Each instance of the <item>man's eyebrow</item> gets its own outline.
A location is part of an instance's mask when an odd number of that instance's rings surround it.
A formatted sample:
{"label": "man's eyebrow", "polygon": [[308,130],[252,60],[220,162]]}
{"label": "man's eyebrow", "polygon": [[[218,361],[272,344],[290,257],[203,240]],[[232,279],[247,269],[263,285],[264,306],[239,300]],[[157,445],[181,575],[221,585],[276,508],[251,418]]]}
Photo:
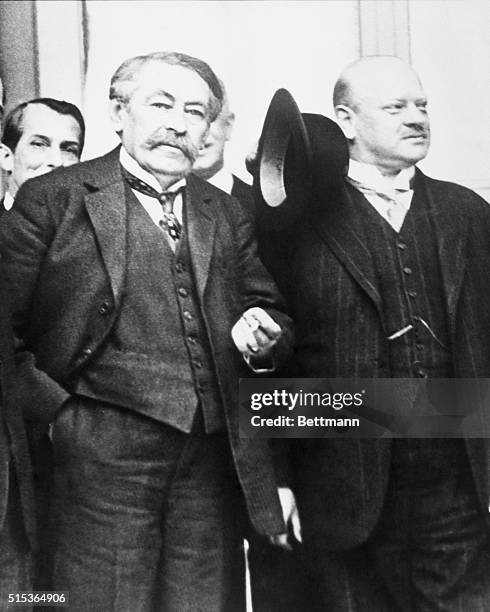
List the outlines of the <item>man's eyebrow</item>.
{"label": "man's eyebrow", "polygon": [[186,106],[197,105],[204,107],[207,107],[207,103],[206,103],[201,100],[196,100],[198,101],[186,101],[185,104]]}
{"label": "man's eyebrow", "polygon": [[148,97],[148,99],[149,99],[155,96],[164,96],[168,98],[173,101],[175,101],[175,97],[171,94],[162,89],[160,89],[151,93]]}
{"label": "man's eyebrow", "polygon": [[29,138],[36,138],[44,140],[48,142],[51,142],[51,138],[49,136],[42,134],[37,134],[33,133]]}

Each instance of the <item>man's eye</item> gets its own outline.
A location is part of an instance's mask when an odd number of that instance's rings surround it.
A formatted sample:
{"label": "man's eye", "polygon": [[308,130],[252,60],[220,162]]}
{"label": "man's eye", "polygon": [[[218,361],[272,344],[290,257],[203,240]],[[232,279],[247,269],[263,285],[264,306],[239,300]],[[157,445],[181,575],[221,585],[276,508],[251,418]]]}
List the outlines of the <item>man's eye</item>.
{"label": "man's eye", "polygon": [[417,109],[424,113],[427,113],[427,103],[420,103],[422,104],[417,104]]}
{"label": "man's eye", "polygon": [[390,113],[394,114],[399,112],[404,108],[403,104],[399,103],[394,103],[396,104],[391,104],[384,107],[384,111],[385,110]]}
{"label": "man's eye", "polygon": [[47,145],[48,144],[43,141],[37,140],[35,140],[30,143],[31,145],[32,146],[40,148],[47,146]]}
{"label": "man's eye", "polygon": [[158,109],[170,109],[171,107],[171,105],[167,103],[161,102],[153,102],[149,105],[151,106]]}
{"label": "man's eye", "polygon": [[70,147],[65,149],[65,152],[78,158],[79,157],[79,153],[78,148],[74,147]]}
{"label": "man's eye", "polygon": [[203,118],[205,117],[205,113],[200,109],[187,109],[186,112],[194,117],[199,118]]}

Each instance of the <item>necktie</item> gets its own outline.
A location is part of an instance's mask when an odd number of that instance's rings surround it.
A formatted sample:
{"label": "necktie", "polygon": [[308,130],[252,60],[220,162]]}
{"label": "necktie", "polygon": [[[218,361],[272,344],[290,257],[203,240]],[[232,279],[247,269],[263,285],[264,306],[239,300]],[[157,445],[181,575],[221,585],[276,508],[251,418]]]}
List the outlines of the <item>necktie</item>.
{"label": "necktie", "polygon": [[163,218],[160,222],[160,227],[167,233],[174,245],[179,240],[182,229],[181,225],[173,211],[173,207],[176,196],[182,190],[159,192],[149,185],[132,174],[122,166],[122,175],[131,188],[143,194],[157,199],[162,206],[163,212]]}
{"label": "necktie", "polygon": [[373,196],[383,200],[386,204],[386,215],[391,226],[398,232],[400,230],[407,212],[407,208],[397,199],[398,196],[408,191],[408,189],[391,188],[389,191],[383,190],[374,186],[370,186],[348,177],[348,181],[360,192],[367,196]]}

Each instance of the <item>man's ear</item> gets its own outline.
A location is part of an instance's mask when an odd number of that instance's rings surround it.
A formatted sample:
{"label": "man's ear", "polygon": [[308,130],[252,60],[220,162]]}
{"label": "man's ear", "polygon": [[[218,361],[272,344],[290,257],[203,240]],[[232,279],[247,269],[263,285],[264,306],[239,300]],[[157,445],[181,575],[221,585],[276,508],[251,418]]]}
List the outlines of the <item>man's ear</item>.
{"label": "man's ear", "polygon": [[0,168],[8,173],[12,173],[14,165],[14,155],[10,148],[4,144],[0,144]]}
{"label": "man's ear", "polygon": [[356,137],[355,120],[355,114],[353,110],[349,107],[345,105],[337,105],[335,108],[335,112],[337,121],[343,132],[345,136],[348,140],[352,140]]}
{"label": "man's ear", "polygon": [[123,117],[126,110],[126,103],[119,99],[114,98],[109,100],[109,115],[114,127],[115,131],[119,134],[123,129]]}

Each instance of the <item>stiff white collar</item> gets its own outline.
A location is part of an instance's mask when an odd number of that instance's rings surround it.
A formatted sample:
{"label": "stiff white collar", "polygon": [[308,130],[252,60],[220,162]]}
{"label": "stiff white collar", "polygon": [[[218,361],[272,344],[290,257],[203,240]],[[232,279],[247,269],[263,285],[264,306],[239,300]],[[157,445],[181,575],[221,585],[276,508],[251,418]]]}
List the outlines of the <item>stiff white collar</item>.
{"label": "stiff white collar", "polygon": [[402,170],[395,176],[383,176],[376,166],[350,159],[349,166],[348,177],[368,188],[380,193],[389,193],[394,190],[403,191],[410,191],[410,182],[414,175],[416,167],[412,166]]}
{"label": "stiff white collar", "polygon": [[218,172],[208,179],[208,182],[212,184],[226,193],[231,194],[232,189],[233,185],[233,174],[223,167]]}

